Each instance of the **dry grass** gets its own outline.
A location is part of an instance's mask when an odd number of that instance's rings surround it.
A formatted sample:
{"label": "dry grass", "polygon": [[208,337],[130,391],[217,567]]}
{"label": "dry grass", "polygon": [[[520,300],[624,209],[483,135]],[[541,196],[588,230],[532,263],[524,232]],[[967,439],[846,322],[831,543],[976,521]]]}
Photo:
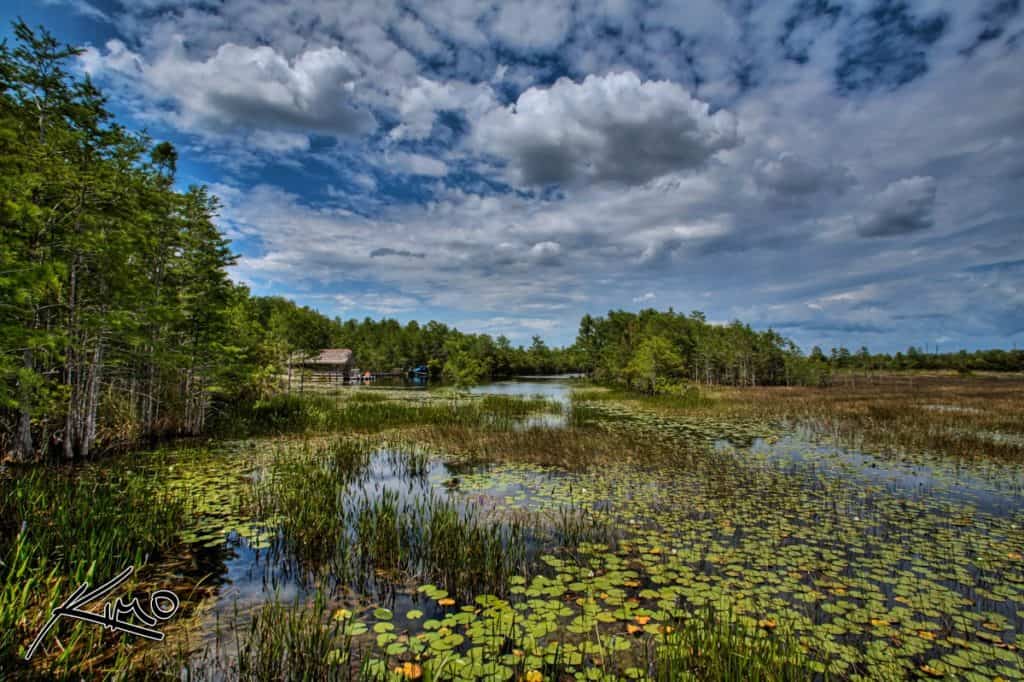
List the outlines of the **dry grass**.
{"label": "dry grass", "polygon": [[613,462],[642,464],[651,460],[654,453],[664,449],[663,444],[643,439],[634,433],[596,427],[555,429],[535,428],[502,432],[485,429],[446,425],[420,427],[403,431],[401,437],[411,442],[430,445],[447,453],[473,461],[530,463],[576,471]]}
{"label": "dry grass", "polygon": [[[904,373],[900,374],[843,376],[833,386],[824,388],[786,387],[720,388],[712,391],[712,405],[695,410],[728,416],[802,422],[847,444],[879,450],[926,451],[964,458],[989,457],[1005,461],[1024,462],[1024,374],[984,374],[964,376],[952,373]],[[663,404],[653,408],[663,411],[686,410],[693,414],[693,408],[675,408]]]}

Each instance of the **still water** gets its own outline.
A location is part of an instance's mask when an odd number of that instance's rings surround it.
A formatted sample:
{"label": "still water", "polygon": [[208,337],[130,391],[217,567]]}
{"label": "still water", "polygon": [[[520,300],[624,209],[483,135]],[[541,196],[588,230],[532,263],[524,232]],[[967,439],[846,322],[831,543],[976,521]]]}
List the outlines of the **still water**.
{"label": "still water", "polygon": [[[524,513],[536,523],[556,524],[566,513],[599,514],[610,522],[604,541],[614,544],[628,538],[659,551],[682,581],[675,596],[696,606],[723,595],[750,593],[799,618],[820,601],[829,607],[811,616],[835,646],[862,650],[867,640],[889,641],[886,632],[852,634],[850,621],[917,617],[917,627],[930,631],[933,621],[955,628],[956,641],[970,641],[978,622],[998,642],[1009,645],[1024,626],[1019,567],[1006,564],[1024,548],[1024,494],[1020,467],[965,463],[938,458],[880,456],[824,443],[797,425],[776,425],[773,432],[727,423],[691,423],[643,413],[609,416],[608,429],[626,418],[636,428],[687,444],[703,441],[707,458],[672,463],[610,462],[598,469],[571,471],[517,462],[466,465],[435,454],[415,473],[405,463],[408,453],[385,446],[373,451],[344,495],[351,500],[396,499],[398,505],[416,505],[433,495],[500,521]],[[294,560],[273,523],[261,520],[251,504],[252,492],[288,460],[287,440],[253,439],[200,449],[176,448],[135,460],[165,486],[192,497],[195,514],[185,539],[194,558],[193,573],[209,588],[203,604],[203,633],[207,640],[223,625],[270,600],[309,602],[315,590],[327,591],[331,606],[357,609],[383,605],[401,614],[414,607],[432,615],[440,608],[405,585],[374,574],[337,578]],[[515,428],[562,428],[571,402],[572,382],[533,379],[500,382],[472,388],[471,393],[545,398],[562,405],[562,413],[531,415]],[[656,596],[665,577],[659,572],[641,590]],[[540,552],[549,541],[540,535],[530,539],[531,553]],[[600,552],[586,559],[595,567],[611,559]],[[395,615],[399,628],[411,625]],[[996,663],[980,657],[977,665]]]}

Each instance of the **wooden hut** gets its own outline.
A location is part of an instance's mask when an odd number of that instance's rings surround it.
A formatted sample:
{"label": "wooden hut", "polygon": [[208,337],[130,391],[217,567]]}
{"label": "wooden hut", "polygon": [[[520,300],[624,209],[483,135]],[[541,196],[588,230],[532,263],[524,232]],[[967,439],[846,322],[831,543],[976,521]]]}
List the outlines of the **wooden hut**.
{"label": "wooden hut", "polygon": [[346,383],[354,363],[353,350],[341,348],[336,349],[325,349],[310,355],[297,354],[290,359],[288,376],[289,390],[291,389],[293,372],[299,372],[299,389],[303,390],[306,379],[314,384],[325,385],[336,385]]}

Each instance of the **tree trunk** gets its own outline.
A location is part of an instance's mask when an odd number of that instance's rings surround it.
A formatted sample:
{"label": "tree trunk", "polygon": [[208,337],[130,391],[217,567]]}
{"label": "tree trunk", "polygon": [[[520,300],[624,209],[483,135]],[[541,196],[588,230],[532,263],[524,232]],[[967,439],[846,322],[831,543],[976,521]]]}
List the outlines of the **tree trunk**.
{"label": "tree trunk", "polygon": [[67,329],[68,339],[66,347],[65,368],[65,384],[69,389],[63,444],[65,457],[71,460],[74,456],[74,437],[76,433],[75,424],[77,408],[77,377],[75,357],[76,327],[77,274],[78,256],[76,255],[72,260],[69,276],[68,305],[68,325]]}
{"label": "tree trunk", "polygon": [[[15,445],[15,453],[18,460],[24,462],[32,458],[34,451],[31,432],[31,412],[28,406],[30,399],[27,386],[20,386],[20,408]],[[31,350],[26,348],[23,353],[24,368],[30,373],[33,369],[33,355]]]}
{"label": "tree trunk", "polygon": [[90,453],[91,445],[95,440],[97,429],[97,417],[102,368],[102,342],[97,340],[93,355],[93,361],[89,373],[89,378],[86,393],[86,405],[84,420],[83,432],[81,436],[80,455],[87,458]]}

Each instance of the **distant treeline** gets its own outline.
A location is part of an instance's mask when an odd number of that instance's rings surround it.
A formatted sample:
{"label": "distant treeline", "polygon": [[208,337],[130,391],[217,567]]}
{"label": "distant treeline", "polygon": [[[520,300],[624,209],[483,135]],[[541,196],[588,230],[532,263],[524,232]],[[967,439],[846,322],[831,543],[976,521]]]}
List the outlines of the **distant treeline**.
{"label": "distant treeline", "polygon": [[572,356],[582,358],[581,368],[601,380],[621,383],[631,388],[652,392],[678,390],[684,382],[733,385],[827,385],[835,372],[847,371],[955,370],[961,372],[980,371],[1024,371],[1024,351],[991,350],[949,353],[927,353],[915,347],[895,354],[872,354],[865,346],[853,353],[843,347],[830,349],[827,355],[817,345],[806,356],[797,345],[771,329],[759,332],[738,321],[725,325],[709,324],[700,310],[687,315],[671,310],[664,312],[649,309],[638,312],[612,311],[605,317],[583,316]]}
{"label": "distant treeline", "polygon": [[403,324],[393,319],[373,320],[331,319],[308,307],[299,307],[287,299],[276,297],[254,298],[252,304],[259,311],[258,320],[262,326],[284,341],[284,346],[291,350],[309,352],[325,348],[340,347],[353,349],[355,364],[362,369],[377,371],[403,370],[423,366],[436,378],[445,378],[456,383],[471,383],[489,378],[528,374],[554,374],[575,370],[583,365],[576,348],[549,348],[539,336],[534,336],[529,347],[513,346],[507,337],[465,333],[434,320],[423,324],[413,321]]}
{"label": "distant treeline", "polygon": [[854,353],[845,347],[831,348],[828,354],[816,345],[811,351],[809,359],[821,365],[827,365],[838,370],[877,370],[886,371],[921,370],[971,372],[975,371],[1018,372],[1024,371],[1024,350],[1009,350],[993,349],[971,351],[962,350],[947,353],[931,352],[911,345],[905,352],[872,354],[867,347],[862,346]]}

